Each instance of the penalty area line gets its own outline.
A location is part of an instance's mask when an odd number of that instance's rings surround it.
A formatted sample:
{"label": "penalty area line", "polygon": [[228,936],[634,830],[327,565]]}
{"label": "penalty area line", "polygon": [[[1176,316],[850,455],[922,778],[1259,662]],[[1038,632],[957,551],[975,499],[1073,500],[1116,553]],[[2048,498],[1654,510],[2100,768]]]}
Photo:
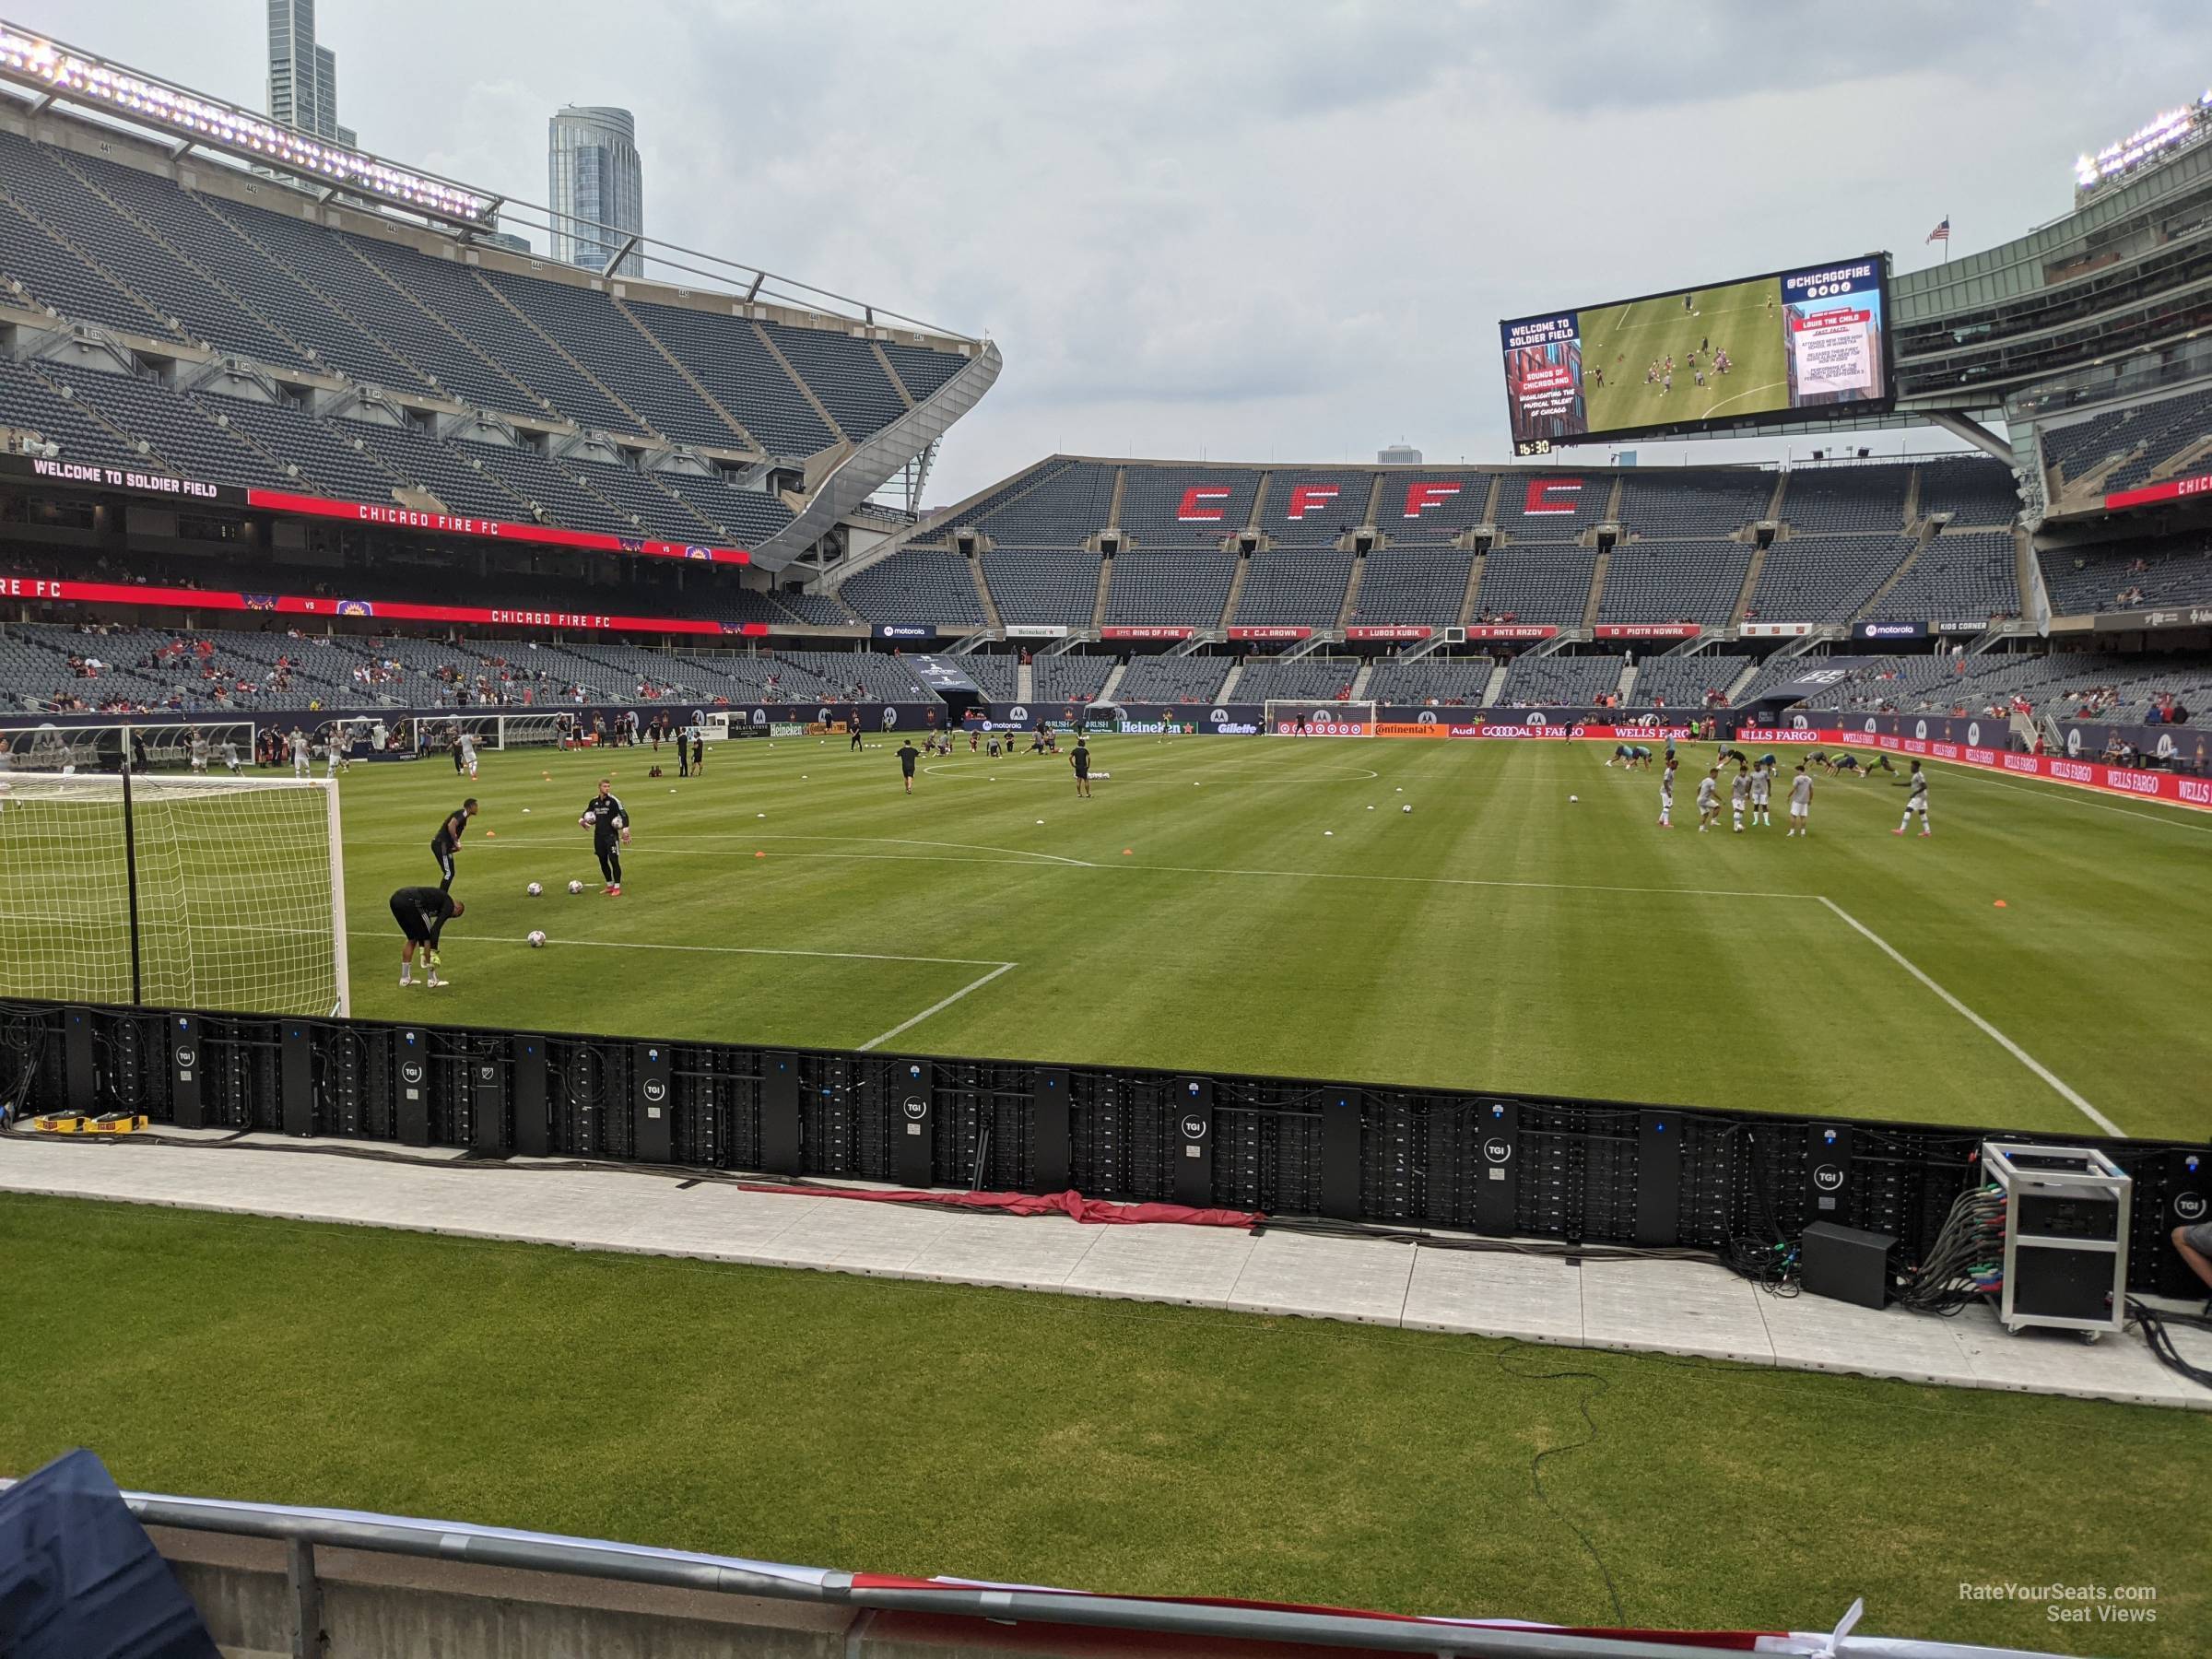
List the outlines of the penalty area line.
{"label": "penalty area line", "polygon": [[1004,962],[916,1015],[865,1042],[858,1044],[858,1052],[871,1051],[936,1015],[1018,966],[1017,962]]}
{"label": "penalty area line", "polygon": [[2105,1133],[2119,1138],[2125,1134],[2115,1123],[1994,1025],[1959,999],[1884,939],[1823,894],[1819,902],[1889,958],[1959,1015],[1986,1035]]}

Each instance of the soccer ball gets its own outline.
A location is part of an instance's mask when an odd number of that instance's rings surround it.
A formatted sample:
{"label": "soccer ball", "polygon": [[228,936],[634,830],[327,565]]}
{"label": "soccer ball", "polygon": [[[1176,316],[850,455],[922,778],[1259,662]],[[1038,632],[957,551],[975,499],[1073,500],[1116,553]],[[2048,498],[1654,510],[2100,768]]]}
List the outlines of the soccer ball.
{"label": "soccer ball", "polygon": [[593,827],[596,820],[596,813],[592,810],[586,810],[581,817],[579,820],[580,826],[587,828]]}
{"label": "soccer ball", "polygon": [[1413,808],[1409,803],[1401,806],[1402,812],[1409,814]]}
{"label": "soccer ball", "polygon": [[572,879],[568,885],[568,890],[571,895],[581,895],[584,890],[584,884],[580,880]]}
{"label": "soccer ball", "polygon": [[1579,795],[1571,794],[1570,799],[1571,804],[1579,804]]}
{"label": "soccer ball", "polygon": [[535,898],[542,895],[543,889],[541,884],[535,881],[528,883],[525,890],[527,896]]}
{"label": "soccer ball", "polygon": [[541,948],[546,945],[547,936],[544,930],[532,930],[527,936],[528,943],[532,948]]}

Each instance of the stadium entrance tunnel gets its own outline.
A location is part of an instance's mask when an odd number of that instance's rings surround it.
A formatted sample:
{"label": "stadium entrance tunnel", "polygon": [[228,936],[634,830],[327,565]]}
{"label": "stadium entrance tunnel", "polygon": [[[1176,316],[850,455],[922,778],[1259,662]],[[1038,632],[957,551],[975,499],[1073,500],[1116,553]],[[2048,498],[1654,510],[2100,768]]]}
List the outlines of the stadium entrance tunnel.
{"label": "stadium entrance tunnel", "polygon": [[[1767,1114],[1477,1090],[1406,1089],[1308,1079],[688,1042],[16,1001],[0,1006],[0,1100],[19,1123],[40,1114],[125,1112],[171,1125],[459,1148],[482,1158],[557,1157],[982,1193],[1049,1194],[1538,1239],[1709,1251],[1743,1268],[1789,1253],[1814,1220],[1891,1235],[1907,1261],[1921,1261],[2001,1131]],[[2130,1291],[2184,1296],[2194,1282],[2166,1237],[2198,1204],[2202,1145],[2034,1133],[2022,1139],[2103,1149],[2136,1182],[2128,1241]]]}

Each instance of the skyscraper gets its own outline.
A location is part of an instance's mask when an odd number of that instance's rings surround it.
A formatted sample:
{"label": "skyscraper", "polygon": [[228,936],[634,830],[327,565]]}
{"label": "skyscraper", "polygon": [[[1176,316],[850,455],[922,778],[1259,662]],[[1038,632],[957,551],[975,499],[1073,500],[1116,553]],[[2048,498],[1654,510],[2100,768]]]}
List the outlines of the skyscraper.
{"label": "skyscraper", "polygon": [[331,51],[315,43],[315,0],[268,0],[269,59],[267,88],[269,115],[281,124],[351,148],[357,141],[353,130],[338,125],[335,58]]}
{"label": "skyscraper", "polygon": [[[628,110],[606,107],[563,106],[549,122],[549,205],[554,217],[551,244],[552,257],[595,271],[602,270],[629,236],[642,234],[642,182],[632,115]],[[642,275],[642,255],[633,247],[616,266],[620,275]]]}

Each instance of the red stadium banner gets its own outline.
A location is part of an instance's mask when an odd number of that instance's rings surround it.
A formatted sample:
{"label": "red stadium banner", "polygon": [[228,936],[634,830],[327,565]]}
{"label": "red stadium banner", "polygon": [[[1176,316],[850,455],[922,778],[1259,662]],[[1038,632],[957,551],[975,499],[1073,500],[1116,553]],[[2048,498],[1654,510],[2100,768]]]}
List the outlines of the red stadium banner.
{"label": "red stadium banner", "polygon": [[2063,783],[2099,792],[2212,811],[2212,779],[2115,766],[2062,757],[2039,756],[1975,746],[1843,730],[1748,729],[1736,734],[1738,745],[1821,745],[1874,749]]}
{"label": "red stadium banner", "polygon": [[1465,630],[1465,637],[1469,641],[1502,641],[1544,640],[1556,637],[1560,630],[1556,626],[1510,623],[1469,625]]}
{"label": "red stadium banner", "polygon": [[743,564],[751,562],[746,550],[664,541],[422,511],[392,505],[374,505],[251,488],[245,493],[248,507],[302,516],[342,519],[349,522],[478,538],[594,550]]}
{"label": "red stadium banner", "polygon": [[1104,626],[1099,630],[1102,641],[1181,641],[1192,638],[1196,630],[1190,627],[1159,626]]}
{"label": "red stadium banner", "polygon": [[1598,639],[1623,640],[1685,640],[1699,637],[1702,631],[1701,625],[1685,622],[1661,623],[1599,624],[1594,629],[1594,636]]}
{"label": "red stadium banner", "polygon": [[2101,504],[2104,511],[2116,511],[2169,500],[2194,497],[2212,491],[2212,474],[2198,474],[2185,477],[2169,478],[2137,488],[2105,495]]}
{"label": "red stadium banner", "polygon": [[1287,641],[1306,640],[1312,636],[1316,629],[1310,627],[1288,627],[1250,626],[1246,627],[1231,627],[1227,629],[1227,637],[1232,641]]}
{"label": "red stadium banner", "polygon": [[464,606],[329,597],[271,594],[21,577],[0,577],[0,598],[53,603],[108,604],[210,612],[252,612],[326,619],[359,618],[628,632],[759,637],[771,631],[766,623],[727,623],[694,618],[665,618],[547,609]]}
{"label": "red stadium banner", "polygon": [[1428,626],[1348,626],[1345,631],[1347,641],[1418,641],[1431,638],[1436,629]]}

